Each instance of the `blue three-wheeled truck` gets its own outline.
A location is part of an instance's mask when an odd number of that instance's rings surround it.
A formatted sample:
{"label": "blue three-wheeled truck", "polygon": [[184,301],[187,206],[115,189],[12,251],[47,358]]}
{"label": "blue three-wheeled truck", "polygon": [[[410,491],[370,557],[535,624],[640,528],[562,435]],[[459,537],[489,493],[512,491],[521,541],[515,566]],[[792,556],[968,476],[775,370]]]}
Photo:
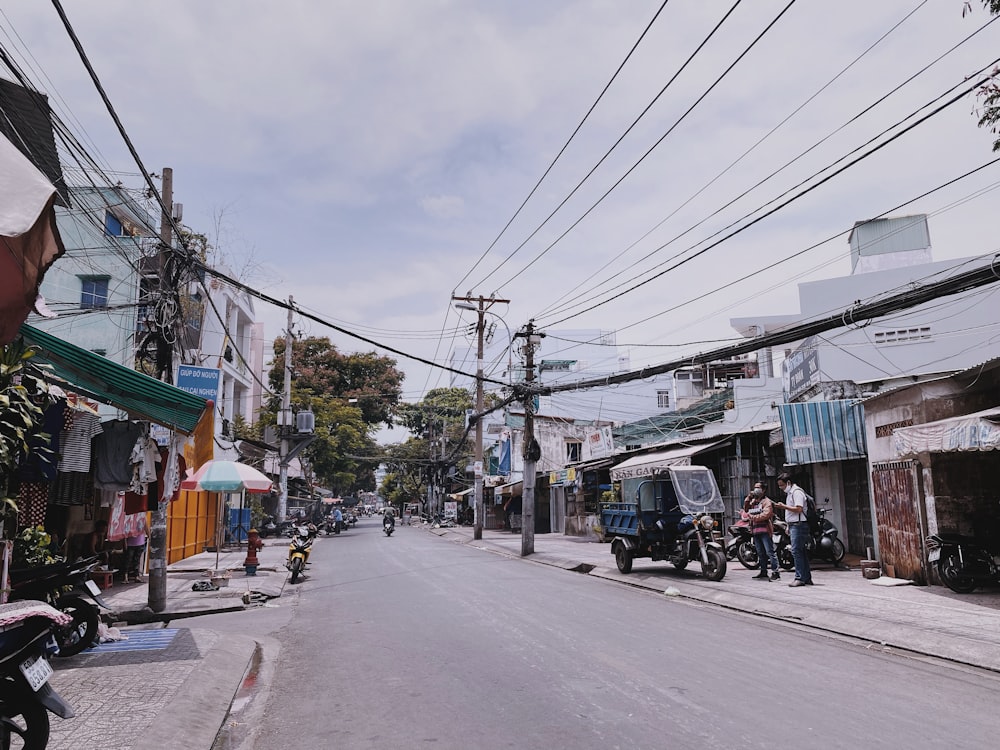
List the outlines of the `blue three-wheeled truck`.
{"label": "blue three-wheeled truck", "polygon": [[669,466],[651,478],[640,483],[632,501],[605,503],[601,505],[601,524],[604,538],[611,541],[611,549],[620,572],[624,574],[631,572],[634,558],[647,558],[669,561],[675,568],[684,569],[692,560],[700,563],[703,576],[712,581],[720,581],[726,574],[726,556],[723,546],[714,539],[713,530],[718,523],[712,514],[724,513],[724,502],[712,473],[708,468],[697,466]]}

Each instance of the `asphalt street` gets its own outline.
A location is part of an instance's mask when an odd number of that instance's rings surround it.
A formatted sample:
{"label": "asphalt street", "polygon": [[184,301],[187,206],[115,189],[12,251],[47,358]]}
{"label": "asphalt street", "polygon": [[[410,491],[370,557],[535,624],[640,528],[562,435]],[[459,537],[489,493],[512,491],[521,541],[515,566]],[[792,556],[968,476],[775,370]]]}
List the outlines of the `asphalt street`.
{"label": "asphalt street", "polygon": [[1000,680],[996,674],[933,660],[695,600],[544,565],[535,565],[466,544],[446,544],[423,529],[403,527],[389,540],[372,524],[316,548],[310,578],[296,588],[297,609],[283,632],[272,684],[252,748],[265,750],[294,735],[298,745],[346,748],[394,748],[432,745],[439,748],[572,747],[576,748],[889,747],[990,747],[1000,726],[991,705]]}
{"label": "asphalt street", "polygon": [[[841,717],[865,717],[868,745],[889,747],[872,717],[883,714],[895,734],[911,736],[902,716],[940,716],[941,734],[913,735],[913,748],[954,731],[960,748],[999,728],[980,698],[995,693],[1000,667],[1000,591],[987,590],[963,597],[940,587],[913,587],[888,579],[868,581],[856,570],[817,568],[814,586],[804,590],[750,579],[753,574],[734,563],[721,583],[705,582],[696,572],[641,560],[627,577],[615,571],[608,545],[557,535],[537,535],[535,555],[519,560],[520,537],[490,530],[478,541],[468,528],[401,527],[390,540],[382,536],[378,519],[366,519],[346,534],[317,540],[307,578],[291,587],[283,568],[286,540],[267,540],[258,577],[243,575],[244,550],[198,555],[170,569],[167,610],[155,616],[146,609],[146,585],[114,586],[107,598],[135,624],[121,625],[136,646],[143,631],[177,631],[156,649],[123,654],[90,653],[56,661],[53,683],[79,711],[76,720],[53,720],[52,749],[124,750],[147,747],[263,750],[294,735],[347,747],[408,747],[416,736],[438,745],[497,747],[527,741],[510,727],[544,727],[538,738],[552,739],[545,721],[580,747],[648,746],[644,725],[664,729],[659,712],[640,708],[649,701],[678,708],[680,695],[692,695],[692,717],[723,701],[719,722],[756,747],[760,712],[735,725],[749,696],[763,696],[770,721],[799,723],[799,712],[770,708],[782,695],[801,695]],[[720,735],[680,722],[675,746],[713,746]],[[192,582],[214,568],[231,570],[229,586],[210,592],[192,592]],[[839,746],[858,735],[853,722],[829,736],[826,722],[812,721]],[[642,716],[642,722],[624,722],[615,710]],[[702,692],[705,672],[719,689]],[[949,728],[952,716],[963,716],[963,726]],[[674,692],[663,696],[664,678]]]}

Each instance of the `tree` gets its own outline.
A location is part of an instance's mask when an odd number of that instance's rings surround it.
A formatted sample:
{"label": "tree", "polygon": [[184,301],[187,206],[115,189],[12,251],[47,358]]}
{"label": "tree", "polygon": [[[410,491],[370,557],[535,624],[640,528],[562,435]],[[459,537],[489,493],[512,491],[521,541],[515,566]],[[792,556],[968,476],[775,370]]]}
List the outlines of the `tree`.
{"label": "tree", "polygon": [[43,436],[42,429],[44,416],[43,407],[36,405],[35,400],[46,396],[48,390],[39,370],[31,360],[36,355],[37,350],[24,344],[23,339],[19,339],[0,348],[0,517],[9,510],[16,510],[16,503],[8,495],[9,481],[21,458],[29,449],[37,451],[49,451],[31,443],[33,437]]}
{"label": "tree", "polygon": [[[1000,73],[1000,69],[994,69],[990,82],[981,87],[977,92],[977,97],[980,101],[979,117],[978,126],[989,128],[992,133],[996,134],[1000,123],[1000,86],[997,82],[996,77]],[[1000,14],[1000,0],[983,0],[983,4],[993,16]],[[993,151],[1000,151],[1000,138],[996,138],[993,144]],[[966,1],[963,14],[967,11],[971,11],[971,5]]]}
{"label": "tree", "polygon": [[[404,375],[396,368],[396,361],[389,357],[379,356],[375,352],[346,354],[340,353],[327,337],[309,337],[295,340],[293,346],[293,387],[300,391],[309,391],[313,394],[339,398],[346,401],[354,399],[365,423],[373,427],[382,424],[391,426],[401,394],[401,386]],[[278,337],[274,343],[275,358],[269,376],[271,387],[277,394],[283,389],[285,337]]]}
{"label": "tree", "polygon": [[[335,493],[344,495],[373,488],[374,481],[371,462],[358,457],[370,457],[377,460],[381,453],[372,436],[379,424],[390,423],[397,407],[403,375],[395,368],[395,360],[372,353],[341,354],[328,338],[310,337],[295,341],[293,345],[291,402],[295,410],[311,410],[315,417],[315,439],[302,456],[312,468],[318,482]],[[268,377],[275,394],[283,390],[285,338],[277,338],[274,344],[275,357]],[[281,404],[281,395],[274,395],[260,419],[263,424],[275,424]]]}

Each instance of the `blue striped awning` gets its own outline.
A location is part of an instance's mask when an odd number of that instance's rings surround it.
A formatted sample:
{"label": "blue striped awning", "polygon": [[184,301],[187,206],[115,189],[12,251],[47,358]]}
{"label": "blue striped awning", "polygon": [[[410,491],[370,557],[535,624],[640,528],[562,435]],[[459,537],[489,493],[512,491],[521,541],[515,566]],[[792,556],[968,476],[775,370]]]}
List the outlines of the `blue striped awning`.
{"label": "blue striped awning", "polygon": [[787,465],[792,465],[865,458],[867,453],[864,425],[864,410],[861,402],[843,400],[839,401],[818,401],[778,404]]}

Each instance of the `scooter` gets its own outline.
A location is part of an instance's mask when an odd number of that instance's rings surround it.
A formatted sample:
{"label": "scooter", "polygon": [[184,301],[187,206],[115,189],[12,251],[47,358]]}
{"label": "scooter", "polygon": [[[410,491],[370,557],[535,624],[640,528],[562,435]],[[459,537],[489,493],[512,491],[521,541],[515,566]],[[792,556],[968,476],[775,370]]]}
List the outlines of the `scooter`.
{"label": "scooter", "polygon": [[393,521],[386,516],[383,520],[383,530],[387,537],[390,537],[395,529],[395,525]]}
{"label": "scooter", "polygon": [[58,648],[54,634],[57,629],[67,626],[71,618],[44,603],[36,601],[24,601],[0,605],[0,748],[21,747],[34,750],[43,750],[48,742],[50,725],[48,711],[64,719],[74,718],[74,710],[47,682],[54,671],[47,660]]}
{"label": "scooter", "polygon": [[309,557],[312,542],[316,534],[316,527],[298,526],[290,542],[288,558],[285,564],[287,569],[291,572],[290,583],[295,584],[304,571]]}
{"label": "scooter", "polygon": [[957,593],[970,593],[978,587],[988,584],[1000,583],[1000,561],[976,542],[973,538],[957,534],[939,533],[928,537],[926,541],[928,552],[928,561],[936,566],[939,577],[948,588]]}
{"label": "scooter", "polygon": [[109,611],[110,607],[100,594],[100,588],[90,578],[90,572],[99,564],[99,558],[95,556],[74,562],[64,562],[28,568],[10,570],[11,590],[10,601],[35,600],[44,601],[56,609],[70,616],[69,624],[57,627],[54,632],[59,648],[58,657],[74,656],[94,644],[100,620],[100,606]]}
{"label": "scooter", "polygon": [[726,560],[738,559],[743,566],[750,569],[755,569],[759,567],[759,562],[753,540],[750,526],[748,520],[742,519],[728,527],[729,538],[725,545]]}
{"label": "scooter", "polygon": [[831,562],[837,567],[847,553],[844,543],[838,537],[839,532],[832,522],[826,519],[827,508],[816,508],[818,518],[809,524],[810,534],[807,544],[807,551],[810,557]]}

